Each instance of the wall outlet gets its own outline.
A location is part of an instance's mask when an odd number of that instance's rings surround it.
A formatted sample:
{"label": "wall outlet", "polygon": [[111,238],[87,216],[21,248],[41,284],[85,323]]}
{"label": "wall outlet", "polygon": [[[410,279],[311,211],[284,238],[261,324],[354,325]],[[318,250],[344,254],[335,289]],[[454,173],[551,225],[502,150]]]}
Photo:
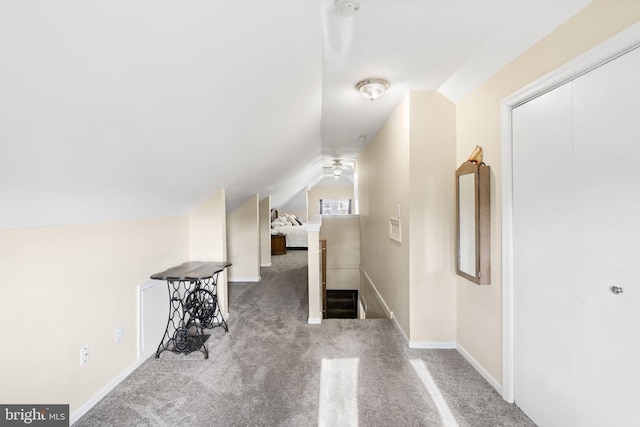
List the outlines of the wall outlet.
{"label": "wall outlet", "polygon": [[116,336],[115,334],[116,343],[118,343],[123,340],[124,336],[124,326],[122,325],[118,325],[116,328]]}
{"label": "wall outlet", "polygon": [[80,364],[81,366],[88,362],[90,359],[90,348],[88,344],[87,344],[80,349]]}

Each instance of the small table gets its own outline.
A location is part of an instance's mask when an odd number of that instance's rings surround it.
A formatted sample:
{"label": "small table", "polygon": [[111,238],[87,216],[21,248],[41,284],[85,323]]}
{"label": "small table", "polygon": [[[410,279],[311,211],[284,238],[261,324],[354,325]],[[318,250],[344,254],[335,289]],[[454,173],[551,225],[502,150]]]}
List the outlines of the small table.
{"label": "small table", "polygon": [[287,253],[286,246],[286,235],[282,234],[271,234],[271,255],[281,255]]}
{"label": "small table", "polygon": [[175,353],[187,354],[197,350],[201,351],[208,360],[208,351],[204,343],[210,337],[202,332],[204,328],[222,327],[228,333],[228,327],[219,307],[217,299],[217,275],[232,263],[225,262],[186,262],[180,265],[152,275],[150,279],[166,280],[168,285],[170,301],[169,317],[163,338],[156,352],[157,359],[165,349]]}

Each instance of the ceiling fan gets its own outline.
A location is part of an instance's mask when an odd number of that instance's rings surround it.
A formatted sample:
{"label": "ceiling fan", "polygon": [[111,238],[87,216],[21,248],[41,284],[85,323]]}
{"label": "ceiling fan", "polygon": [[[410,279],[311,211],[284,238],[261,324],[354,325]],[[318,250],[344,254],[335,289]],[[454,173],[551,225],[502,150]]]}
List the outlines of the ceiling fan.
{"label": "ceiling fan", "polygon": [[354,166],[352,162],[344,162],[340,159],[334,159],[331,164],[327,164],[323,165],[323,172],[326,174],[330,173],[336,178],[340,178],[343,174],[343,172],[350,172]]}

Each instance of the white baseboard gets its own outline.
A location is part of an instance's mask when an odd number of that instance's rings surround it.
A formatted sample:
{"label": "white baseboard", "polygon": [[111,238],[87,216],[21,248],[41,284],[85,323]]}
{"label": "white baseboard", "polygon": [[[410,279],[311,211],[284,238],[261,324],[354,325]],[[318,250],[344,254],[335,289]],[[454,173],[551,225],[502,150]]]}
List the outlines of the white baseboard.
{"label": "white baseboard", "polygon": [[457,342],[433,342],[413,341],[409,341],[409,347],[416,349],[457,349]]}
{"label": "white baseboard", "polygon": [[153,356],[155,357],[155,350],[145,357],[140,358],[116,377],[91,398],[70,415],[70,425],[72,425],[76,422],[92,408],[121,382],[138,368],[149,358]]}
{"label": "white baseboard", "polygon": [[393,313],[391,313],[391,318],[393,321],[394,325],[404,338],[407,343],[409,343],[410,342],[408,337],[403,329],[400,325],[395,317],[393,317]]}
{"label": "white baseboard", "polygon": [[261,280],[261,276],[257,276],[259,277],[247,278],[241,278],[235,277],[231,278],[227,278],[227,282],[233,283],[236,282],[260,282]]}
{"label": "white baseboard", "polygon": [[308,320],[308,324],[321,324],[321,318],[309,317]]}
{"label": "white baseboard", "polygon": [[271,267],[272,265],[272,263],[271,262],[267,263],[261,264],[261,267]]}
{"label": "white baseboard", "polygon": [[365,277],[370,286],[381,305],[386,314],[389,319],[393,319],[393,313],[386,303],[386,302],[380,294],[373,282],[364,269],[364,268],[360,267],[360,271]]}
{"label": "white baseboard", "polygon": [[365,319],[366,319],[366,309],[364,305],[363,304],[363,300],[360,298],[358,298],[358,319],[362,320]]}
{"label": "white baseboard", "polygon": [[491,375],[463,348],[459,343],[457,347],[458,352],[471,364],[490,385],[496,389],[502,397],[502,385]]}

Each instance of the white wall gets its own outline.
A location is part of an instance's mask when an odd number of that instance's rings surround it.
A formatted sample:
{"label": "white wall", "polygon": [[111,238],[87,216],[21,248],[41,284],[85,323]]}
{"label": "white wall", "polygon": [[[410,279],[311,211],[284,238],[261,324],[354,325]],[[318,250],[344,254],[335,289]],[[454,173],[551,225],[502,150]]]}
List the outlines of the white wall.
{"label": "white wall", "polygon": [[260,281],[260,257],[259,212],[259,203],[258,194],[248,198],[244,203],[228,216],[227,221],[227,233],[228,261],[233,264],[228,270],[228,281]]}

